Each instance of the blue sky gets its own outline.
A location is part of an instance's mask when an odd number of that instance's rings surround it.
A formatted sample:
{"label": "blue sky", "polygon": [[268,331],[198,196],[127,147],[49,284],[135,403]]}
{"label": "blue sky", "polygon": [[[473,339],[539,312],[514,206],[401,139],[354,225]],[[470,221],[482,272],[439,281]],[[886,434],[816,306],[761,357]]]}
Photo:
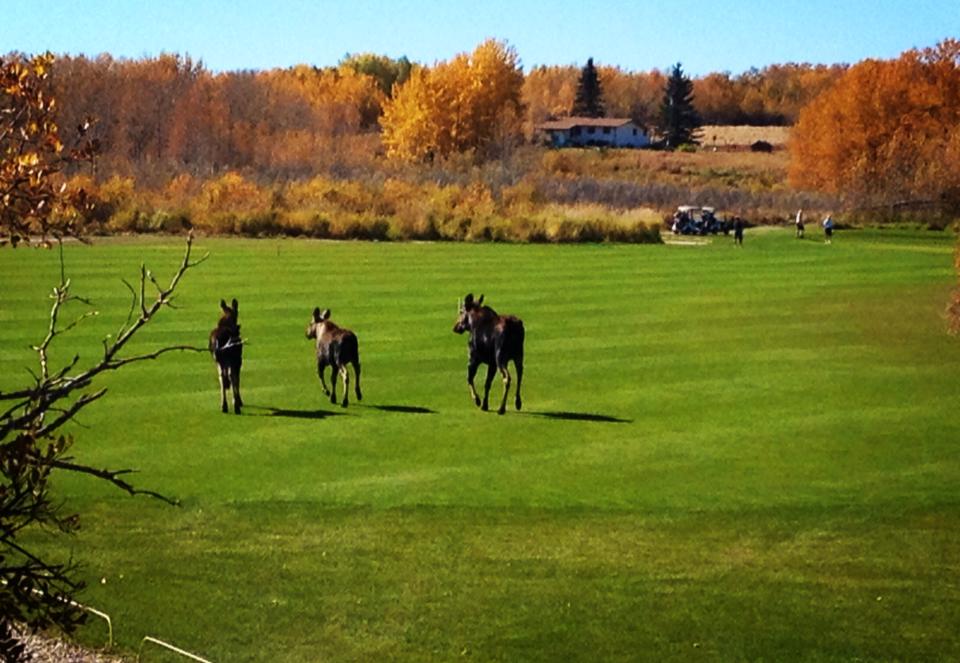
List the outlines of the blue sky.
{"label": "blue sky", "polygon": [[583,64],[591,55],[598,64],[618,65],[629,70],[663,69],[678,61],[694,76],[716,71],[739,73],[755,66],[786,62],[851,63],[870,57],[891,58],[910,48],[932,46],[946,37],[960,37],[960,2],[956,0],[678,0],[657,2],[638,0],[554,0],[550,2],[491,0],[342,0],[338,2],[295,0],[0,0],[0,53],[15,51],[96,55],[105,51],[117,57],[137,58],[167,52],[187,54],[215,71],[285,67],[296,64],[333,65],[348,52],[374,52],[431,64],[467,50],[491,36],[513,44],[526,68],[540,64]]}

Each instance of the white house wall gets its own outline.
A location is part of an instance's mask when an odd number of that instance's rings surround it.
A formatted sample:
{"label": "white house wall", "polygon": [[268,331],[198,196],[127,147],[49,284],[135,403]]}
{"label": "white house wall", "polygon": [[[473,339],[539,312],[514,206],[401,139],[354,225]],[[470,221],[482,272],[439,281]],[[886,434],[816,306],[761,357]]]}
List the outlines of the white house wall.
{"label": "white house wall", "polygon": [[[616,143],[621,146],[640,147],[649,145],[649,139],[645,132],[632,124],[627,124],[615,129],[616,139]],[[632,135],[634,130],[636,130],[636,135]]]}
{"label": "white house wall", "polygon": [[[632,124],[627,124],[619,127],[610,127],[610,133],[604,133],[602,127],[593,127],[594,132],[589,134],[589,127],[581,127],[579,136],[573,137],[570,130],[554,130],[550,132],[552,144],[556,147],[564,147],[572,145],[584,145],[591,142],[598,143],[605,143],[615,147],[644,147],[650,144],[649,138],[643,130]],[[635,128],[638,135],[632,135]]]}

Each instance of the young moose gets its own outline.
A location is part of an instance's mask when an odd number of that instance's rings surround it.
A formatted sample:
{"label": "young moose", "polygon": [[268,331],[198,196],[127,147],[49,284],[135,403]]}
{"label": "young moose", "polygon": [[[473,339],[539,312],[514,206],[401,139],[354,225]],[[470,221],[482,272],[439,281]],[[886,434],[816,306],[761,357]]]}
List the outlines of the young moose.
{"label": "young moose", "polygon": [[[337,404],[336,387],[337,372],[342,377],[344,393],[341,407],[348,407],[349,380],[348,363],[353,365],[356,378],[355,393],[358,401],[362,400],[360,381],[361,371],[357,338],[353,331],[340,328],[330,320],[330,309],[322,311],[317,306],[313,312],[313,317],[306,330],[306,338],[316,339],[316,350],[318,373],[325,394],[330,395],[331,403]],[[324,376],[326,366],[331,366],[331,389],[327,388]]]}
{"label": "young moose", "polygon": [[233,299],[230,307],[223,300],[219,301],[222,314],[216,327],[211,331],[209,339],[209,348],[217,366],[221,397],[221,412],[228,413],[226,390],[232,387],[234,411],[236,415],[241,413],[242,401],[240,394],[240,373],[242,362],[242,348],[243,344],[240,334],[240,327],[237,323],[238,311],[238,300]]}
{"label": "young moose", "polygon": [[[522,321],[514,316],[500,316],[489,306],[483,306],[483,295],[475,302],[472,294],[468,294],[463,302],[459,303],[459,316],[452,330],[459,335],[469,331],[467,380],[471,394],[477,406],[487,411],[489,393],[495,371],[499,370],[505,387],[498,413],[504,415],[511,379],[507,363],[512,360],[516,368],[517,378],[515,405],[517,410],[521,410],[521,387],[523,372],[523,347],[525,331]],[[482,403],[473,385],[474,379],[480,363],[487,364],[488,368]]]}

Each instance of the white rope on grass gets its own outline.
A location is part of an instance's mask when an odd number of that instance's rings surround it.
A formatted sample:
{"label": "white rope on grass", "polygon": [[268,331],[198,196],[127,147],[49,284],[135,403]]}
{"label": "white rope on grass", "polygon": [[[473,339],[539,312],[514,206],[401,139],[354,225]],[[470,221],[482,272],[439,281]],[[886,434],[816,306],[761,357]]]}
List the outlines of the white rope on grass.
{"label": "white rope on grass", "polygon": [[171,644],[150,636],[145,636],[140,644],[137,657],[137,663],[140,662],[144,646],[149,642],[165,648],[187,658],[191,659],[200,663],[211,663],[211,661],[200,656],[179,648]]}
{"label": "white rope on grass", "polygon": [[107,650],[112,649],[113,645],[113,631],[112,622],[110,616],[106,613],[94,608],[71,602],[74,605],[106,621],[108,628],[108,637]]}
{"label": "white rope on grass", "polygon": [[[94,615],[106,621],[108,628],[108,637],[107,650],[112,649],[113,645],[113,633],[112,620],[108,614],[95,608],[78,603],[59,596],[54,596],[55,599],[68,604],[72,607],[78,608],[84,611]],[[35,588],[31,588],[31,592],[37,595],[44,596],[44,591]],[[9,584],[5,579],[2,581],[5,586]]]}

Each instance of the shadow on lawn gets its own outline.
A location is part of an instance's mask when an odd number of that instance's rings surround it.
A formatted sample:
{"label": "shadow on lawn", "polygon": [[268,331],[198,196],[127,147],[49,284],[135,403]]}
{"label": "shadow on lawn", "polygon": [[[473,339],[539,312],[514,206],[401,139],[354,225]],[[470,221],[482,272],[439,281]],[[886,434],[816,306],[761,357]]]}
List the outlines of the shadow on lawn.
{"label": "shadow on lawn", "polygon": [[308,419],[323,419],[333,416],[341,416],[346,413],[341,412],[322,410],[297,410],[264,406],[246,405],[247,410],[256,410],[263,411],[254,414],[251,416],[259,416],[282,417]]}
{"label": "shadow on lawn", "polygon": [[434,410],[428,408],[416,406],[396,405],[371,405],[363,407],[367,407],[381,411],[397,413],[418,414],[436,414]]}
{"label": "shadow on lawn", "polygon": [[530,411],[521,413],[525,415],[542,417],[551,419],[573,421],[583,421],[607,423],[633,423],[632,419],[624,419],[608,415],[592,413],[586,413],[563,411],[547,411],[541,412]]}

